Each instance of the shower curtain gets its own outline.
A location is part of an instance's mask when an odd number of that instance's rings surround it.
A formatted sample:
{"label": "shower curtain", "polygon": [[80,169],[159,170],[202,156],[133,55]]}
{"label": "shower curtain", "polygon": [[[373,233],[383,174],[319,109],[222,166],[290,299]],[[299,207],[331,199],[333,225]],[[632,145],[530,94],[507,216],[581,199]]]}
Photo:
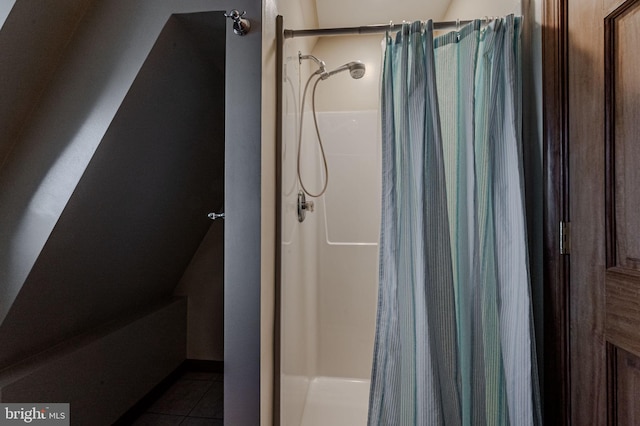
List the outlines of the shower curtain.
{"label": "shower curtain", "polygon": [[380,243],[380,282],[368,425],[541,425],[532,316],[525,221],[521,139],[520,18],[509,16],[492,21],[483,29],[477,20],[458,30],[434,39],[432,22],[406,24],[394,39],[387,35],[382,82],[382,217]]}

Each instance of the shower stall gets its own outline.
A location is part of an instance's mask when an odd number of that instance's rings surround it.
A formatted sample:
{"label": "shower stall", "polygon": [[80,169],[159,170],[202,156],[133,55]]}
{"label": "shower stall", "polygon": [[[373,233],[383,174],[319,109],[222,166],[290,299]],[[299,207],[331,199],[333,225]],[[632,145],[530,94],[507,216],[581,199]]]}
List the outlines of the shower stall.
{"label": "shower stall", "polygon": [[[281,211],[280,314],[280,399],[281,425],[357,425],[366,423],[374,339],[378,278],[378,249],[380,210],[380,144],[378,90],[382,34],[359,38],[329,37],[312,40],[287,40],[284,44],[282,78]],[[311,80],[305,96],[305,87],[314,73],[318,74],[317,87]],[[300,194],[304,194],[305,206],[299,207]],[[304,218],[297,213],[302,209]]]}
{"label": "shower stall", "polygon": [[[379,110],[381,65],[383,52],[384,30],[371,26],[371,34],[363,34],[364,27],[352,28],[358,37],[297,32],[301,37],[288,35],[279,17],[279,90],[280,99],[278,187],[279,191],[279,232],[276,322],[276,417],[282,425],[366,425],[378,299],[378,254],[381,204],[381,143]],[[367,72],[358,79],[346,72],[334,73],[328,70],[348,68],[360,60]],[[441,30],[462,25],[465,21],[436,23],[433,28]],[[535,308],[539,311],[541,297],[534,283],[533,294]],[[540,266],[539,251],[533,250],[532,261],[534,270]],[[536,167],[529,167],[529,181],[537,182]],[[533,227],[539,219],[538,211],[533,211],[530,218]],[[317,85],[310,77],[319,74]],[[535,155],[529,155],[528,162],[535,162]]]}

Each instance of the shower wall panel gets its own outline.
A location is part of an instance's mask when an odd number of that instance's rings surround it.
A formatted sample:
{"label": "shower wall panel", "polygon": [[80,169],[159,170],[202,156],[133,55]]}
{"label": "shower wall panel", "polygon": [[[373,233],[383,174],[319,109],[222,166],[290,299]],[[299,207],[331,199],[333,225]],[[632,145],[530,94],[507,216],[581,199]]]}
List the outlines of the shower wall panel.
{"label": "shower wall panel", "polygon": [[[314,205],[314,211],[306,213],[304,222],[298,222],[297,209],[298,192],[301,188],[297,173],[299,144],[301,178],[308,192],[319,193],[326,178],[313,119],[311,84],[305,98],[303,123],[299,120],[304,87],[316,66],[308,60],[299,64],[298,55],[301,46],[293,42],[285,44],[283,140],[282,155],[282,201],[281,392],[282,424],[299,426],[309,415],[312,384],[322,376],[344,379],[368,380],[371,368],[377,295],[377,263],[379,223],[380,173],[379,127],[377,110],[328,112],[318,111],[317,118],[329,170],[327,192],[319,197],[307,197]],[[334,82],[350,78],[345,74],[319,84],[316,95],[320,97],[335,91]]]}
{"label": "shower wall panel", "polygon": [[[317,281],[317,214],[309,213],[303,223],[298,222],[297,209],[297,200],[299,187],[297,175],[298,141],[300,126],[300,74],[297,54],[301,44],[292,43],[285,49],[284,82],[284,102],[282,164],[282,227],[281,306],[281,385],[282,425],[299,425],[302,418],[304,405],[310,382],[315,375],[317,351],[316,301]],[[316,150],[304,150],[301,159],[301,168],[310,185],[315,188],[318,183],[318,169],[314,161]],[[305,116],[303,140],[308,142],[314,135],[312,129],[313,123]],[[304,66],[304,76],[309,70]]]}
{"label": "shower wall panel", "polygon": [[[377,296],[377,263],[380,208],[380,162],[378,113],[374,105],[368,110],[329,112],[318,110],[317,119],[329,169],[327,192],[319,197],[307,197],[314,205],[314,212],[307,212],[304,222],[297,222],[297,194],[301,187],[297,175],[298,145],[300,141],[300,170],[304,186],[312,193],[319,193],[326,178],[313,119],[311,100],[313,83],[309,85],[304,107],[304,118],[300,132],[300,111],[304,87],[310,75],[317,70],[311,61],[298,62],[298,52],[318,54],[295,40],[285,42],[283,86],[284,100],[282,167],[281,378],[281,424],[299,426],[310,419],[310,406],[325,407],[313,391],[323,376],[331,377],[341,384],[353,379],[368,381],[371,367]],[[345,73],[318,84],[316,95],[318,100],[332,96],[348,80],[359,87],[354,92],[368,90],[362,80],[356,82]],[[377,57],[379,40],[373,43],[372,53],[366,57]],[[375,65],[370,79],[377,79]]]}
{"label": "shower wall panel", "polygon": [[378,274],[377,263],[380,216],[380,153],[378,111],[319,112],[318,118],[329,166],[329,185],[326,193],[319,203],[320,224],[318,270],[318,367],[317,372],[319,376],[369,379],[370,375],[374,340]]}

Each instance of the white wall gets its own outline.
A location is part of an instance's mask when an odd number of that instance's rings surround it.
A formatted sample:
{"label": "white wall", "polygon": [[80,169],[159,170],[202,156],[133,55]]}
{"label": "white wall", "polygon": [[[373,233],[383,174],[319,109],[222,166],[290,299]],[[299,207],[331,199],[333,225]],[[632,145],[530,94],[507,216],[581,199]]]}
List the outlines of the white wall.
{"label": "white wall", "polygon": [[[381,169],[379,119],[377,110],[319,112],[319,126],[324,142],[329,170],[329,184],[325,195],[317,200],[319,217],[317,243],[319,254],[318,259],[317,308],[318,364],[316,374],[322,376],[368,380],[370,376],[374,343],[378,285],[378,247],[380,223],[380,196]],[[359,82],[349,78],[354,86]]]}
{"label": "white wall", "polygon": [[347,1],[341,0],[316,0],[318,12],[320,27],[344,27],[377,24],[386,24],[391,20],[396,23],[406,20],[425,20],[431,18],[438,18],[442,16],[452,0],[433,0],[429,1],[419,0],[351,0]]}
{"label": "white wall", "polygon": [[484,0],[480,1],[476,0],[452,0],[450,5],[443,18],[445,21],[455,21],[456,19],[465,20],[479,18],[486,16],[503,16],[512,13],[517,15],[521,14],[522,8],[522,0]]}
{"label": "white wall", "polygon": [[319,83],[316,95],[316,105],[318,111],[350,111],[377,110],[379,102],[380,67],[382,60],[382,47],[381,43],[384,38],[384,34],[377,35],[320,37],[312,52],[318,58],[325,61],[328,71],[346,63],[357,60],[362,61],[366,67],[366,73],[361,79],[355,80],[351,78],[348,72],[339,73]]}

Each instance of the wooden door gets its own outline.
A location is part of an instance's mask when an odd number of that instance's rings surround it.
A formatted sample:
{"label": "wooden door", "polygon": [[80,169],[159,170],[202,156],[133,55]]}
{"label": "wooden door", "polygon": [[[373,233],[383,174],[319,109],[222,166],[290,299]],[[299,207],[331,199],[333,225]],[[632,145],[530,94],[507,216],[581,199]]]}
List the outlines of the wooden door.
{"label": "wooden door", "polygon": [[568,355],[569,409],[571,425],[640,425],[640,0],[568,0],[568,200],[571,229],[568,305],[569,318]]}

